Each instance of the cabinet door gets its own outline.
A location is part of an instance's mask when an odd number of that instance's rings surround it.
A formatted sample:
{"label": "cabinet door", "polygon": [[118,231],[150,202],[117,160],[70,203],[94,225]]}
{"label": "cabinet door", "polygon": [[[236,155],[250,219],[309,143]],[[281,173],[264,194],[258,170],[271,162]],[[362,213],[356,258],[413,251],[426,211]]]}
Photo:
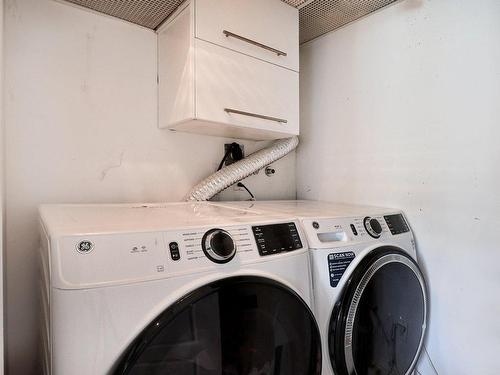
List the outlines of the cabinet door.
{"label": "cabinet door", "polygon": [[299,70],[299,33],[298,10],[278,0],[196,0],[196,37],[251,56],[297,71]]}
{"label": "cabinet door", "polygon": [[[299,74],[295,72],[200,40],[196,40],[196,115],[197,119],[251,129],[274,133],[274,138],[282,138],[299,133]],[[219,126],[214,124],[206,126]]]}

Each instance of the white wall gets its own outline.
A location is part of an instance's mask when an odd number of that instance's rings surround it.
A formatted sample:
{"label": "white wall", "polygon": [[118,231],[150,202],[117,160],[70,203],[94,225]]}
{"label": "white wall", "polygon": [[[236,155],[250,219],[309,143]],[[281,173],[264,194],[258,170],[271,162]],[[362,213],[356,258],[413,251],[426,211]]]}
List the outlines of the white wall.
{"label": "white wall", "polygon": [[500,333],[500,84],[500,3],[495,0],[406,0],[303,46],[301,52],[301,144],[298,155],[298,197],[398,207],[404,209],[416,234],[420,253],[429,281],[431,296],[431,314],[428,350],[440,374],[467,375],[495,375],[499,373]]}
{"label": "white wall", "polygon": [[4,316],[4,245],[4,133],[3,119],[4,115],[3,110],[3,80],[4,58],[3,51],[4,29],[3,14],[4,16],[4,1],[0,0],[0,274],[1,272],[0,279],[0,375],[4,375],[4,366],[5,362],[4,357],[5,344],[4,325],[5,321]]}
{"label": "white wall", "polygon": [[[189,188],[214,170],[222,156],[225,139],[177,133],[157,129],[156,82],[156,37],[153,32],[121,21],[50,0],[6,0],[6,45],[5,116],[6,122],[7,304],[8,366],[10,374],[39,374],[36,361],[37,305],[36,253],[38,244],[37,223],[37,204],[55,202],[92,202],[173,201],[181,200]],[[295,198],[295,155],[276,163],[277,176],[270,178],[261,173],[248,179],[247,185],[258,198]],[[245,142],[246,152],[263,146],[252,142]],[[240,193],[239,198],[247,199],[246,193]],[[229,196],[238,198],[234,192]]]}

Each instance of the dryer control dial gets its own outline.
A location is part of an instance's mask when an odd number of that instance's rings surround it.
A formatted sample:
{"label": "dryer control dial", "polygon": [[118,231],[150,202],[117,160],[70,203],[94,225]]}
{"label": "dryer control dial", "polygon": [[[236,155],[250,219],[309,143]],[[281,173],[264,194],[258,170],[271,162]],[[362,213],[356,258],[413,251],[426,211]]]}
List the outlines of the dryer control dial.
{"label": "dryer control dial", "polygon": [[211,229],[205,233],[202,239],[202,248],[206,256],[212,261],[216,263],[227,263],[235,256],[236,252],[236,245],[233,239],[230,234],[226,231],[221,229]]}
{"label": "dryer control dial", "polygon": [[379,221],[377,219],[369,217],[365,217],[364,220],[364,226],[369,235],[374,238],[379,238],[383,230],[381,225]]}

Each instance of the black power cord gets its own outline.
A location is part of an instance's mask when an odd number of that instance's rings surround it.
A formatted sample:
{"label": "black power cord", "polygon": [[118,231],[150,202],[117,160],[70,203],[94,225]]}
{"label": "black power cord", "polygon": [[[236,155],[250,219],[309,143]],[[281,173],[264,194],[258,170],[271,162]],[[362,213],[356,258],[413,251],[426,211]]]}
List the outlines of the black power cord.
{"label": "black power cord", "polygon": [[251,200],[254,201],[255,201],[255,197],[251,192],[243,183],[240,182],[236,185],[239,187],[241,187],[245,189],[251,197]]}
{"label": "black power cord", "polygon": [[[218,166],[217,171],[221,170],[223,168],[224,164],[229,156],[231,155],[233,161],[238,161],[243,159],[243,151],[241,147],[238,143],[234,142],[230,144],[224,156]],[[251,200],[255,200],[255,197],[247,187],[241,182],[240,182],[236,185],[245,189],[251,197]]]}

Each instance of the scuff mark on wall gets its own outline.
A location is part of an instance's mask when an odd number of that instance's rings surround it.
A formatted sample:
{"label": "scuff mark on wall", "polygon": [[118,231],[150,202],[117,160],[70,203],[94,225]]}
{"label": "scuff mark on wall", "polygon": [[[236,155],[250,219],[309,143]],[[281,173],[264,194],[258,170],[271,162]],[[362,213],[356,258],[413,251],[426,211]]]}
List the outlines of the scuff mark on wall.
{"label": "scuff mark on wall", "polygon": [[113,169],[119,168],[122,166],[124,157],[124,153],[123,151],[120,155],[119,161],[117,163],[110,165],[102,170],[101,172],[100,179],[98,180],[102,181],[106,178],[109,172]]}

